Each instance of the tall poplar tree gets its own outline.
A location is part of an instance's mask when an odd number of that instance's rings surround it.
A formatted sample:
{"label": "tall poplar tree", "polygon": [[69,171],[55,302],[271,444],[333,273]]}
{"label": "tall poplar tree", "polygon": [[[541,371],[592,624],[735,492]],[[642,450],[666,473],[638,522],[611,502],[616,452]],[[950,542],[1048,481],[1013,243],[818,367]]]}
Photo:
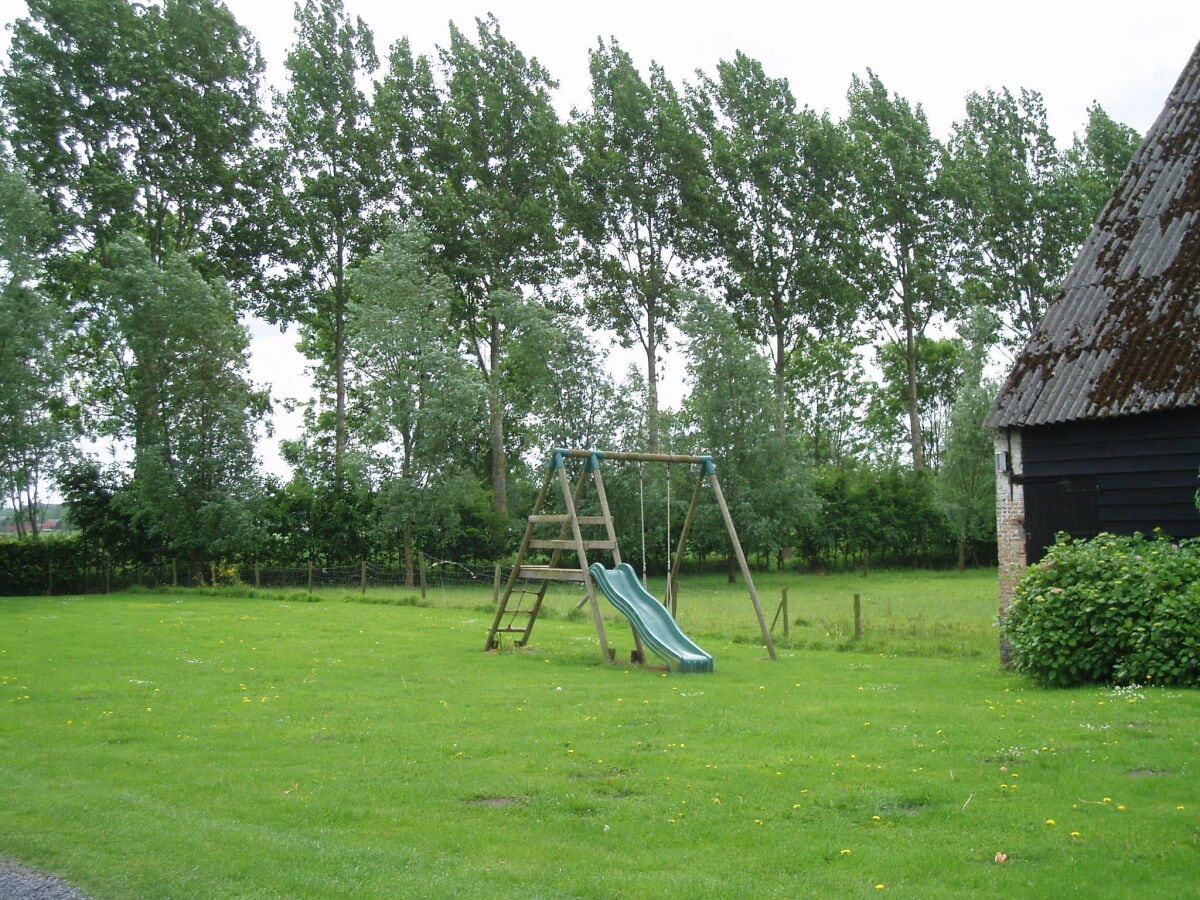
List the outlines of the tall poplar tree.
{"label": "tall poplar tree", "polygon": [[720,279],[742,330],[770,352],[774,381],[777,436],[784,437],[795,398],[789,396],[789,373],[797,357],[808,353],[819,342],[850,334],[858,311],[858,293],[845,273],[857,239],[847,205],[850,177],[844,131],[826,115],[799,108],[785,79],[767,77],[760,62],[738,53],[734,59],[717,64],[717,79],[704,78],[697,93],[718,200],[710,219]]}
{"label": "tall poplar tree", "polygon": [[[167,459],[176,484],[205,482],[225,502],[237,502],[240,482],[209,478],[212,470],[230,464],[242,477],[253,470],[253,457],[244,442],[236,452],[218,436],[225,425],[245,438],[247,425],[262,407],[244,379],[245,342],[238,344],[237,301],[219,275],[230,268],[227,239],[233,222],[249,207],[256,188],[250,161],[263,114],[258,97],[262,60],[255,43],[219,0],[168,0],[151,6],[120,0],[30,0],[28,17],[15,22],[8,64],[0,80],[13,150],[51,214],[57,240],[48,261],[49,286],[68,306],[76,324],[73,392],[80,400],[84,424],[100,435],[133,442],[135,481],[165,483],[142,475]],[[220,395],[222,408],[217,418],[193,417],[190,407],[166,405],[166,397]],[[167,510],[160,502],[155,513],[145,512],[177,527],[200,527],[198,507]],[[169,334],[193,321],[193,313],[203,321],[177,340]]]}
{"label": "tall poplar tree", "polygon": [[645,355],[647,440],[651,453],[660,450],[659,397],[659,364],[667,342],[667,329],[678,319],[690,265],[699,254],[711,198],[711,179],[700,134],[663,68],[653,62],[646,81],[627,52],[615,42],[601,42],[590,53],[591,109],[576,116],[571,130],[577,159],[572,174],[568,219],[579,240],[579,257],[586,281],[588,311],[594,324],[612,330],[624,346],[638,345]]}
{"label": "tall poplar tree", "polygon": [[557,86],[546,69],[504,37],[494,16],[476,20],[475,40],[451,24],[449,46],[439,48],[437,62],[413,55],[408,41],[399,41],[391,51],[388,74],[376,95],[379,126],[388,136],[390,157],[400,178],[399,199],[410,207],[430,236],[433,249],[453,287],[455,319],[461,323],[462,343],[486,384],[488,401],[489,465],[495,512],[503,516],[508,512],[509,451],[514,427],[524,415],[519,391],[528,378],[523,365],[529,358],[511,353],[518,332],[542,316],[543,299],[560,274],[561,248],[558,199],[564,180],[565,133],[551,102],[550,91]]}
{"label": "tall poplar tree", "polygon": [[853,203],[855,213],[861,219],[869,249],[855,275],[865,293],[864,316],[897,349],[903,362],[910,451],[913,469],[925,469],[926,463],[920,415],[922,342],[933,323],[958,315],[959,294],[952,278],[953,233],[949,195],[943,178],[944,149],[931,132],[923,109],[888,91],[877,74],[869,71],[866,80],[854,75],[848,94],[850,112],[847,120],[858,187]]}
{"label": "tall poplar tree", "polygon": [[14,23],[9,61],[0,82],[5,107],[13,124],[9,139],[32,184],[48,205],[62,244],[50,271],[75,302],[84,304],[102,269],[110,265],[108,247],[123,230],[138,233],[156,260],[171,252],[205,253],[213,266],[219,261],[231,218],[257,201],[248,158],[264,120],[258,93],[263,64],[257,45],[219,0],[165,0],[161,5],[143,5],[124,0],[28,0],[29,16]]}
{"label": "tall poplar tree", "polygon": [[348,273],[352,264],[375,250],[380,232],[380,206],[387,193],[368,99],[359,84],[379,66],[371,31],[361,19],[349,19],[340,0],[305,0],[296,7],[297,42],[287,55],[288,91],[279,99],[276,131],[285,179],[271,209],[279,218],[273,261],[281,272],[273,281],[268,316],[275,320],[300,322],[303,332],[302,349],[321,362],[317,384],[324,397],[332,396],[332,422],[318,416],[317,429],[333,432],[332,473],[334,488],[343,488],[345,462],[348,448],[346,322],[351,299]]}
{"label": "tall poplar tree", "polygon": [[1096,216],[1065,155],[1059,151],[1048,126],[1043,99],[1039,93],[1022,88],[1017,95],[1006,89],[969,94],[966,101],[966,117],[956,125],[950,143],[951,163],[948,167],[963,247],[962,267],[972,299],[991,308],[1000,324],[1002,342],[1012,350],[1019,349],[1031,335],[1061,280],[1065,277]]}
{"label": "tall poplar tree", "polygon": [[48,237],[48,217],[43,206],[0,144],[0,385],[0,495],[13,507],[18,534],[38,534],[45,506],[41,500],[45,480],[71,435],[63,415],[65,410],[63,332],[67,324],[61,308],[45,291],[43,255]]}

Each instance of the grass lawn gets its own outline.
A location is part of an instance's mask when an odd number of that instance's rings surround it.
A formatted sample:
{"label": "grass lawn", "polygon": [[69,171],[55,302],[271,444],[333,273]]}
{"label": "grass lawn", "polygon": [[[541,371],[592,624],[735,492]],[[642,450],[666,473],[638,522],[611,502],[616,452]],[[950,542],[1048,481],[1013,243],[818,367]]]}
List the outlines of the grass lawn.
{"label": "grass lawn", "polygon": [[[716,674],[679,676],[601,663],[590,617],[573,613],[569,591],[554,596],[529,650],[483,653],[491,591],[432,591],[425,606],[246,598],[185,593],[0,599],[0,853],[61,875],[97,898],[542,897],[1194,896],[1200,867],[1200,692],[1153,689],[1042,691],[996,664],[995,572],[767,578],[759,585],[769,621],[787,584],[791,636],[778,639],[779,661],[766,661],[748,598],[715,578],[692,578],[682,586],[680,623],[716,660]],[[853,593],[862,597],[865,637],[853,641]],[[627,655],[629,630],[609,619],[609,641]]]}

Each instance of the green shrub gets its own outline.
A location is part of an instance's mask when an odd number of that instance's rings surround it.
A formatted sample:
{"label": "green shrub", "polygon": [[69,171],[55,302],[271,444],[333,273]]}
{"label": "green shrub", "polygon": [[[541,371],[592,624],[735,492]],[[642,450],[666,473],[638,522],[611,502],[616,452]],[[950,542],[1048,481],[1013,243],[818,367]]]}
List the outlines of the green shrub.
{"label": "green shrub", "polygon": [[1062,534],[1041,562],[1029,568],[1018,583],[1003,628],[1016,667],[1044,686],[1066,687],[1091,683],[1200,685],[1200,541],[1175,542],[1158,532],[1149,540],[1139,533],[1127,538],[1104,533],[1090,540],[1074,540]]}

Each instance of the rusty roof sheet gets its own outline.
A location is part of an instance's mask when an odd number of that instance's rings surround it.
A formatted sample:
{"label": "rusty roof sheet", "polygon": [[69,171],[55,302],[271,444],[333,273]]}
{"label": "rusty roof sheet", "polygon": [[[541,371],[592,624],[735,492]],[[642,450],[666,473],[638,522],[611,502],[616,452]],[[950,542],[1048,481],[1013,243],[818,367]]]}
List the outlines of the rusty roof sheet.
{"label": "rusty roof sheet", "polygon": [[1018,358],[993,407],[987,423],[993,427],[1023,426],[1131,415],[1200,405],[1200,48],[1198,44],[1159,116],[1140,146],[1038,328]]}

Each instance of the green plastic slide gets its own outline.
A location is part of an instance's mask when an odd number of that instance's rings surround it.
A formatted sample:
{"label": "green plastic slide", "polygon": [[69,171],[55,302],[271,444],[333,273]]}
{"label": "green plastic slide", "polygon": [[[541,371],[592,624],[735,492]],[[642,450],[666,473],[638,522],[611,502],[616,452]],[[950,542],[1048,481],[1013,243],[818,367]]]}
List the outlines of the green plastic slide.
{"label": "green plastic slide", "polygon": [[633,568],[624,563],[608,570],[600,563],[595,563],[588,568],[593,581],[614,606],[628,619],[643,643],[656,654],[666,660],[671,671],[682,673],[713,672],[713,658],[694,643],[682,632],[665,607],[642,587]]}

